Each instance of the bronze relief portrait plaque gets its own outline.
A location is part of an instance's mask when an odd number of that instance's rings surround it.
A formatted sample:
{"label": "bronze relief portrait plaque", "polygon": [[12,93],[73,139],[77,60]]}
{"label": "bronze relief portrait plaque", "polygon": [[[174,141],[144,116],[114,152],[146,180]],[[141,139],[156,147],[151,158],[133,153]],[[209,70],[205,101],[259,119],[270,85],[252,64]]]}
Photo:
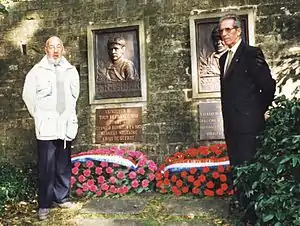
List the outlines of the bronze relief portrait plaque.
{"label": "bronze relief portrait plaque", "polygon": [[89,65],[90,104],[103,103],[108,103],[142,101],[145,100],[146,86],[144,59],[144,36],[143,27],[141,23],[129,24],[131,25],[112,27],[102,27],[92,26],[88,27]]}
{"label": "bronze relief portrait plaque", "polygon": [[[191,50],[192,72],[193,98],[220,97],[220,77],[219,58],[228,50],[221,40],[218,29],[218,23],[221,16],[227,14],[228,12],[192,16],[190,20]],[[231,12],[237,14],[241,17],[243,31],[242,32],[242,37],[245,42],[251,43],[253,39],[248,33],[253,33],[252,23],[249,27],[249,21],[253,19],[253,12],[248,10],[244,11],[242,10],[238,12]]]}

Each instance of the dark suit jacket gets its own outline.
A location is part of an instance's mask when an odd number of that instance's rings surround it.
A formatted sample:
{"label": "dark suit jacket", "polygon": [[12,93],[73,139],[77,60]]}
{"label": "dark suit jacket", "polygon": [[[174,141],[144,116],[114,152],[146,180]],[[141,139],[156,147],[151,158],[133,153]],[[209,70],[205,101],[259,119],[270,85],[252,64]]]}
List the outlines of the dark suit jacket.
{"label": "dark suit jacket", "polygon": [[221,77],[221,95],[222,109],[224,124],[224,130],[225,134],[238,133],[258,133],[262,131],[264,127],[264,114],[273,101],[275,90],[275,81],[271,76],[270,70],[265,60],[262,52],[260,48],[250,46],[243,42],[242,41],[237,50],[225,75],[224,74],[224,67],[227,54],[226,52],[220,59]]}

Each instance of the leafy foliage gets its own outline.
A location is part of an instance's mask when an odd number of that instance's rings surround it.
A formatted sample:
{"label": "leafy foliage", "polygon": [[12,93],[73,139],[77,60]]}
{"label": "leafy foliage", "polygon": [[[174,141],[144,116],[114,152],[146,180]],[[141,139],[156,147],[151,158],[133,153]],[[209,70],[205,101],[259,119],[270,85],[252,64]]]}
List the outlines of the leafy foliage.
{"label": "leafy foliage", "polygon": [[237,168],[237,178],[236,183],[239,190],[244,190],[251,201],[249,205],[254,205],[259,219],[259,225],[300,225],[300,177],[299,179],[300,164],[300,103],[298,99],[294,98],[290,100],[283,95],[275,99],[273,108],[270,111],[270,116],[266,123],[266,129],[261,137],[261,147],[258,151],[254,163]]}
{"label": "leafy foliage", "polygon": [[8,11],[7,12],[7,7],[4,5],[8,3],[8,1],[2,0],[0,0],[0,14],[3,13],[7,13]]}
{"label": "leafy foliage", "polygon": [[[284,56],[282,56],[280,61],[278,61],[277,65],[276,65],[274,70],[276,71],[277,70],[278,71],[277,76],[279,91],[283,90],[282,89],[287,83],[290,79],[292,82],[296,82],[298,80],[300,73],[300,53],[291,53],[293,54],[288,54]],[[293,90],[292,94],[297,94],[299,91],[299,87],[295,87],[297,89]]]}
{"label": "leafy foliage", "polygon": [[31,199],[35,197],[37,189],[36,188],[36,176],[34,172],[30,166],[26,166],[21,169],[7,163],[2,163],[0,166],[0,213],[2,210],[4,204],[9,203],[15,203],[17,202]]}

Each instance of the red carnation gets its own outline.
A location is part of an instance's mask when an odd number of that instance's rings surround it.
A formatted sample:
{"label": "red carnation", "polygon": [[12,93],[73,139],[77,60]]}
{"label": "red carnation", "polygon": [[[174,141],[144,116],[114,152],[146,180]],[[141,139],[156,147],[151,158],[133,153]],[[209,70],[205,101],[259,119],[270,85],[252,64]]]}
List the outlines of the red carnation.
{"label": "red carnation", "polygon": [[182,173],[180,174],[182,178],[186,178],[188,174],[186,171],[182,171],[184,172],[180,172]]}
{"label": "red carnation", "polygon": [[202,169],[203,173],[208,173],[210,169],[208,168],[210,167],[203,167]]}
{"label": "red carnation", "polygon": [[91,170],[87,169],[83,171],[83,175],[86,177],[89,177],[91,174]]}
{"label": "red carnation", "polygon": [[216,192],[217,195],[222,196],[224,193],[224,191],[220,188],[221,189],[217,189]]}
{"label": "red carnation", "polygon": [[125,173],[122,171],[118,171],[117,176],[117,178],[121,180],[125,178]]}
{"label": "red carnation", "polygon": [[157,181],[156,186],[157,188],[161,188],[163,183],[162,181]]}
{"label": "red carnation", "polygon": [[83,191],[88,191],[89,189],[89,187],[87,183],[86,182],[82,184],[82,187]]}
{"label": "red carnation", "polygon": [[221,185],[221,189],[224,191],[226,191],[228,189],[228,185],[226,183],[222,183]]}
{"label": "red carnation", "polygon": [[220,181],[222,182],[226,182],[227,180],[227,176],[225,174],[221,174],[220,177]]}
{"label": "red carnation", "polygon": [[97,179],[98,184],[103,184],[105,181],[105,177],[103,176],[99,176]]}
{"label": "red carnation", "polygon": [[200,181],[202,183],[206,181],[206,179],[205,175],[201,174],[202,175],[198,176],[198,178]]}
{"label": "red carnation", "polygon": [[101,167],[97,167],[95,168],[95,172],[97,175],[101,175],[102,173],[102,168]]}
{"label": "red carnation", "polygon": [[191,168],[190,170],[190,174],[195,174],[197,172],[197,168]]}
{"label": "red carnation", "polygon": [[176,181],[176,186],[181,187],[182,187],[183,183],[184,182],[180,179]]}
{"label": "red carnation", "polygon": [[204,191],[204,195],[207,196],[214,196],[214,191],[208,190],[210,189],[205,189]]}
{"label": "red carnation", "polygon": [[167,178],[166,177],[163,181],[163,183],[166,187],[167,186],[170,184],[170,180]]}
{"label": "red carnation", "polygon": [[174,175],[172,175],[171,180],[171,182],[175,183],[177,179],[177,177],[174,173]]}
{"label": "red carnation", "polygon": [[160,172],[156,172],[158,173],[155,173],[156,180],[161,180],[163,176],[162,175]]}
{"label": "red carnation", "polygon": [[190,175],[187,177],[187,181],[191,183],[195,181],[195,180],[194,176]]}
{"label": "red carnation", "polygon": [[77,175],[79,171],[78,167],[73,167],[72,169],[72,173],[75,175]]}
{"label": "red carnation", "polygon": [[78,167],[77,168],[81,165],[81,163],[77,161],[77,162],[74,163],[74,167]]}
{"label": "red carnation", "polygon": [[182,192],[184,193],[188,193],[189,189],[187,186],[183,186],[185,187],[182,187]]}
{"label": "red carnation", "polygon": [[149,183],[150,182],[146,179],[142,180],[142,186],[143,188],[148,187]]}
{"label": "red carnation", "polygon": [[196,195],[197,194],[199,194],[199,188],[195,187],[192,189],[192,193]]}
{"label": "red carnation", "polygon": [[105,171],[106,171],[107,175],[108,174],[114,173],[112,172],[114,171],[112,167],[107,167]]}
{"label": "red carnation", "polygon": [[213,178],[215,179],[219,178],[220,174],[219,176],[219,172],[213,172],[212,175]]}
{"label": "red carnation", "polygon": [[76,192],[77,196],[82,196],[83,192],[82,189],[78,188],[77,190],[76,188]]}
{"label": "red carnation", "polygon": [[94,166],[94,162],[90,160],[89,159],[86,163],[86,167],[88,168],[92,168]]}
{"label": "red carnation", "polygon": [[224,166],[220,165],[219,167],[218,165],[218,172],[223,173],[225,171]]}
{"label": "red carnation", "polygon": [[95,185],[93,185],[89,187],[89,190],[92,192],[96,192],[97,190],[97,186]]}
{"label": "red carnation", "polygon": [[84,175],[80,175],[78,178],[78,181],[81,183],[85,181],[86,179]]}
{"label": "red carnation", "polygon": [[194,187],[199,187],[201,185],[201,181],[198,179],[199,180],[195,180],[193,183]]}
{"label": "red carnation", "polygon": [[89,179],[87,182],[87,185],[90,186],[94,185],[94,180],[93,179]]}
{"label": "red carnation", "polygon": [[168,178],[169,176],[169,171],[165,171],[163,174],[165,178]]}
{"label": "red carnation", "polygon": [[206,187],[211,189],[214,188],[215,185],[214,184],[212,181],[208,181],[206,184]]}

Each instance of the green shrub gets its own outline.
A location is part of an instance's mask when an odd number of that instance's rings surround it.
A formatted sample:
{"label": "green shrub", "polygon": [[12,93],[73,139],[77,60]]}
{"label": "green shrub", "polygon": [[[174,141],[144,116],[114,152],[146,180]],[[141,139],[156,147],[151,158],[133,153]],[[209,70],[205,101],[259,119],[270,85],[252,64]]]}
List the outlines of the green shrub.
{"label": "green shrub", "polygon": [[237,179],[236,181],[238,189],[245,191],[250,200],[250,205],[254,205],[258,218],[258,225],[300,225],[300,185],[299,181],[300,171],[300,103],[298,99],[294,98],[289,101],[285,96],[281,96],[275,99],[273,108],[270,111],[270,116],[266,123],[266,129],[261,137],[261,148],[259,149],[254,162],[251,164],[237,168]]}
{"label": "green shrub", "polygon": [[36,183],[37,179],[35,171],[31,166],[26,166],[19,168],[8,163],[1,163],[0,168],[0,214],[3,209],[3,205],[6,203],[13,203],[21,201],[24,201],[32,199],[36,196],[37,189]]}

